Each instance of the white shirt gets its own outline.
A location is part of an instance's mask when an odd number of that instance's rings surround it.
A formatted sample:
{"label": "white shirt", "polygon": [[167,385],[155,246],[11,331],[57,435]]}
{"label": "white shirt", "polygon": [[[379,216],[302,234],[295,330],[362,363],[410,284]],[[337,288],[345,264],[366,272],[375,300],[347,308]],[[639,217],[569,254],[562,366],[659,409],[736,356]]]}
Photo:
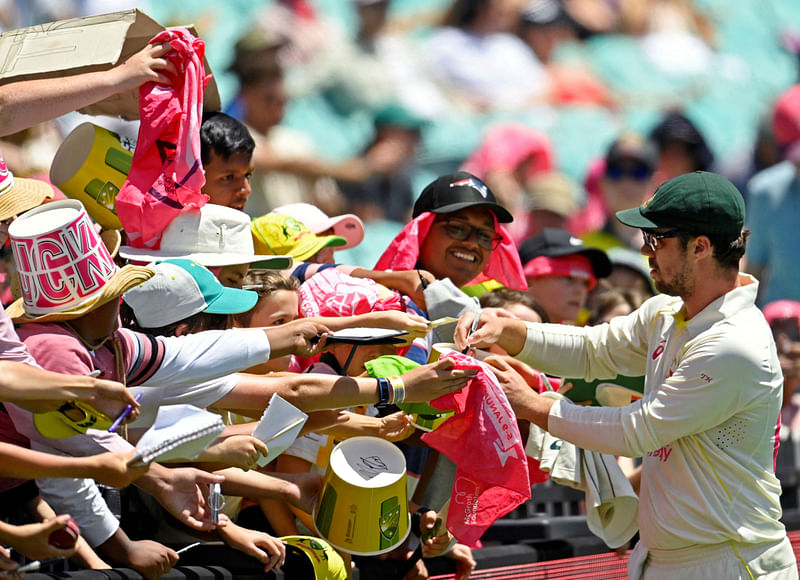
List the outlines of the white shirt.
{"label": "white shirt", "polygon": [[556,403],[550,411],[548,427],[552,434],[594,451],[644,458],[639,513],[640,538],[651,549],[672,549],[730,541],[756,543],[779,540],[786,534],[780,521],[780,485],[773,472],[776,426],[781,405],[783,380],[770,328],[755,303],[758,281],[740,273],[741,285],[717,299],[689,321],[684,321],[682,299],[659,294],[630,315],[597,327],[580,328],[555,325],[528,325],[527,340],[519,358],[544,371],[587,378],[610,378],[618,374],[645,375],[645,398],[629,406],[618,408],[593,408]]}

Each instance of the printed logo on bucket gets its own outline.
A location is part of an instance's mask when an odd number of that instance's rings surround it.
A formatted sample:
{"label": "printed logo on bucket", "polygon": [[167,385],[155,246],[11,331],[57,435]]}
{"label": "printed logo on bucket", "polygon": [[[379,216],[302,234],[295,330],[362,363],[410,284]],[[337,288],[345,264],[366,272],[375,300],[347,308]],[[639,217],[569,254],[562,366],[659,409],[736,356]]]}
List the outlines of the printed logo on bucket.
{"label": "printed logo on bucket", "polygon": [[388,472],[389,469],[381,457],[377,455],[361,457],[360,458],[353,467],[357,473],[367,480],[371,479],[381,473]]}
{"label": "printed logo on bucket", "polygon": [[380,537],[380,548],[383,549],[391,547],[395,544],[395,540],[399,527],[401,511],[398,499],[395,495],[381,503],[381,511],[379,521]]}

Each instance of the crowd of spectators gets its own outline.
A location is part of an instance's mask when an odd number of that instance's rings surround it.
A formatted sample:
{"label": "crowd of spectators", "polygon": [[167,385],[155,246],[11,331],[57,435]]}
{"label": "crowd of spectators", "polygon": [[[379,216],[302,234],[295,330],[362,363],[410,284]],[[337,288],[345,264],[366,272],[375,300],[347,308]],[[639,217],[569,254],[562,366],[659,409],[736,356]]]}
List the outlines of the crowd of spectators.
{"label": "crowd of spectators", "polygon": [[[5,245],[0,299],[20,328],[21,352],[61,378],[97,369],[136,390],[154,377],[137,375],[139,363],[157,365],[156,377],[203,384],[190,401],[221,413],[229,424],[216,446],[189,467],[151,467],[147,474],[117,465],[115,474],[78,461],[100,451],[119,464],[131,448],[126,442],[55,443],[33,429],[36,405],[10,405],[1,427],[35,449],[77,461],[57,469],[39,457],[33,469],[3,474],[4,494],[20,486],[6,476],[39,477],[39,489],[22,495],[40,522],[26,531],[0,528],[3,541],[31,559],[67,555],[44,547],[56,512],[91,505],[80,517],[89,534],[77,546],[76,565],[98,568],[124,564],[156,579],[177,563],[177,553],[156,541],[130,538],[104,505],[93,479],[119,486],[134,480],[188,527],[208,531],[201,509],[174,507],[201,485],[225,480],[226,493],[247,498],[218,534],[228,545],[260,560],[268,570],[283,565],[286,547],[276,538],[315,533],[309,514],[334,441],[366,433],[401,444],[416,485],[409,509],[431,529],[437,515],[421,506],[443,505],[456,467],[421,443],[403,407],[374,408],[372,360],[403,353],[406,400],[422,403],[466,383],[465,371],[429,361],[436,342],[452,342],[452,332],[428,328],[428,320],[493,307],[522,320],[592,326],[629,314],[655,293],[640,231],[615,220],[616,212],[644,204],[660,184],[685,173],[713,170],[738,185],[745,199],[750,240],[742,268],[760,279],[758,302],[773,330],[785,380],[782,441],[800,440],[796,362],[800,355],[800,281],[797,267],[800,165],[800,9],[792,0],[725,2],[706,0],[605,1],[601,0],[273,0],[269,2],[135,3],[165,26],[195,23],[220,90],[223,111],[204,111],[200,133],[208,205],[173,219],[156,250],[106,242],[109,254],[129,277],[92,307],[49,319],[20,306],[15,257]],[[45,87],[0,84],[0,146],[16,192],[31,178],[37,197],[1,211],[0,237],[6,238],[13,219],[61,192],[45,183],[57,148],[73,128],[86,119],[134,140],[138,123],[76,113],[94,97],[47,100]],[[258,473],[254,460],[267,452],[249,430],[272,392],[281,394],[313,417],[303,435],[267,473]],[[22,2],[4,1],[0,26],[4,30],[131,7],[125,2]],[[352,350],[339,345],[321,354],[316,335],[354,325],[407,330],[408,343]],[[163,60],[166,49],[150,47],[113,71],[114,94],[175,72]],[[112,380],[80,385],[98,393],[91,402],[114,411],[129,400]],[[143,399],[131,425],[147,428],[159,403],[184,400],[182,393],[164,391],[161,401]],[[445,553],[463,579],[476,565],[467,546],[458,544]],[[452,539],[446,532],[421,544],[425,557],[442,555]],[[427,578],[424,563],[404,552],[392,556],[409,566],[408,578]],[[146,335],[179,337],[152,345],[159,354],[138,352]],[[247,344],[233,328],[267,328],[266,335]],[[83,90],[107,91],[97,77],[85,76]],[[187,374],[179,363],[216,353]],[[56,476],[75,470],[69,486],[46,477],[50,468]],[[216,230],[224,233],[216,250],[203,236]],[[280,387],[271,373],[295,374]],[[18,399],[0,386],[0,402]],[[0,568],[15,566],[2,550]],[[69,357],[53,355],[68,342]],[[190,293],[173,297],[171,285]],[[113,328],[120,313],[125,329]]]}

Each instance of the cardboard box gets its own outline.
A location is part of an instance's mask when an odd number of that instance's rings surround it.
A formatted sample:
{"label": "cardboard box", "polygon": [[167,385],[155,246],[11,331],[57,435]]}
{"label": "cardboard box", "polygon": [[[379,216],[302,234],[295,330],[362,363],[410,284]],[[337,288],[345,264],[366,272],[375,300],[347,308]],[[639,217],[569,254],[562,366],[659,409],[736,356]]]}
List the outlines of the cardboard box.
{"label": "cardboard box", "polygon": [[[60,77],[87,72],[108,70],[142,49],[153,37],[166,28],[138,9],[132,9],[113,13],[65,20],[9,31],[0,35],[0,84],[21,80]],[[118,94],[79,110],[85,114],[119,116],[125,119],[138,119],[138,88],[127,92]],[[204,110],[215,111],[221,108],[220,98],[213,76],[204,92]],[[197,37],[197,33],[191,25],[185,27]],[[211,74],[208,62],[204,59],[205,71]]]}

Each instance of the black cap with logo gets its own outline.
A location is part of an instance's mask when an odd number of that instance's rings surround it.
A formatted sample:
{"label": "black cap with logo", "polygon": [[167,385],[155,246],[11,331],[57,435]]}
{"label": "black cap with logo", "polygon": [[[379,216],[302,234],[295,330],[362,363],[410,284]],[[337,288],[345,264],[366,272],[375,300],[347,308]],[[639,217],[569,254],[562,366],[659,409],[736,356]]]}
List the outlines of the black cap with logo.
{"label": "black cap with logo", "polygon": [[475,176],[467,172],[461,171],[441,176],[425,187],[414,205],[412,216],[415,218],[426,211],[438,214],[451,213],[471,207],[485,207],[492,211],[500,223],[508,223],[513,221],[512,215],[498,203],[494,195],[487,185]]}

